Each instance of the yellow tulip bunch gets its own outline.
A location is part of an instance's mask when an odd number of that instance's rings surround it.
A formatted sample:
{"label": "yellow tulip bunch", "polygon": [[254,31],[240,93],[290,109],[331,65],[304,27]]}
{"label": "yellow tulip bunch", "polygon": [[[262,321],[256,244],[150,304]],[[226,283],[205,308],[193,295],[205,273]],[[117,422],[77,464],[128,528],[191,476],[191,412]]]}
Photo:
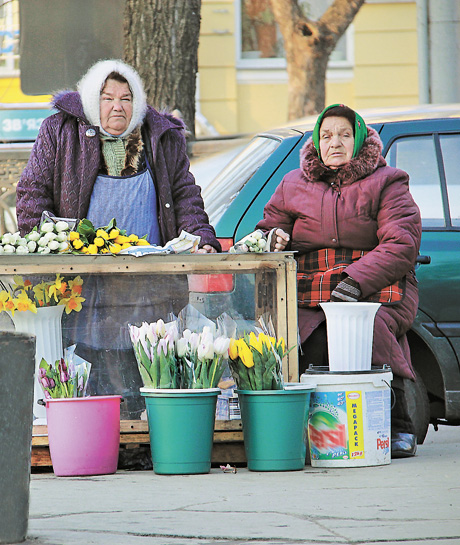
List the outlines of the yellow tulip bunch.
{"label": "yellow tulip bunch", "polygon": [[73,252],[92,255],[99,254],[117,254],[122,250],[134,246],[149,245],[149,242],[144,238],[139,238],[136,234],[126,235],[126,231],[120,229],[116,227],[116,220],[112,219],[107,226],[96,228],[93,225],[88,219],[84,219],[79,222],[76,231],[69,232],[69,239]]}
{"label": "yellow tulip bunch", "polygon": [[229,349],[229,363],[237,385],[240,390],[276,390],[283,389],[283,380],[281,366],[282,359],[286,354],[284,338],[280,338],[277,342],[276,337],[272,337],[263,333],[256,334],[252,331],[249,335],[245,334],[242,338],[236,339],[231,339]]}

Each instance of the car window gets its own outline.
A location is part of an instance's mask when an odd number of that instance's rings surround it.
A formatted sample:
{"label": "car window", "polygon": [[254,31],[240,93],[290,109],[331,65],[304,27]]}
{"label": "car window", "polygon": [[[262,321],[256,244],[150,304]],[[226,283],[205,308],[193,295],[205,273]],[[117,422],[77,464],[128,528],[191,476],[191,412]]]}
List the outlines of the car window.
{"label": "car window", "polygon": [[450,212],[452,224],[454,226],[460,226],[460,175],[459,171],[460,143],[460,134],[453,134],[451,135],[440,135],[440,142],[443,158]]}
{"label": "car window", "polygon": [[387,155],[387,160],[390,165],[406,171],[410,177],[410,191],[421,211],[423,226],[428,227],[444,227],[446,224],[444,216],[441,188],[441,182],[439,174],[434,137],[430,136],[414,136],[397,139],[391,146]]}
{"label": "car window", "polygon": [[218,221],[247,182],[277,147],[278,147],[282,141],[260,136],[253,139],[246,148],[231,161],[216,177],[202,193],[206,211],[212,225],[216,225]]}

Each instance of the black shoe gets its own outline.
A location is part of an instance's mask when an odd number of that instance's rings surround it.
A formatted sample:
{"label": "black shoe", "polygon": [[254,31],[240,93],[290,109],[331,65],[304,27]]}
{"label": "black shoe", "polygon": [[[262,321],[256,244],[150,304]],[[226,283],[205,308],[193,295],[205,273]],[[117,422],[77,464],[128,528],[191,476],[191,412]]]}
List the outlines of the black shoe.
{"label": "black shoe", "polygon": [[417,448],[417,439],[416,435],[411,434],[407,433],[393,433],[391,439],[391,459],[411,457],[415,456]]}

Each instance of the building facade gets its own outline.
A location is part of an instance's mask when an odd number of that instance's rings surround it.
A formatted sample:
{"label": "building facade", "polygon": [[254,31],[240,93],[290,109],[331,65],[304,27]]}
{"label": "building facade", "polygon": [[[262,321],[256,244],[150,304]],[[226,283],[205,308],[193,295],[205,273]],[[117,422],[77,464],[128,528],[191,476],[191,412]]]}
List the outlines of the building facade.
{"label": "building facade", "polygon": [[[272,15],[269,0],[202,0],[202,16],[199,52],[199,70],[197,86],[197,112],[218,134],[250,133],[285,123],[287,119],[288,83],[282,39]],[[330,58],[326,84],[326,103],[343,102],[356,109],[400,106],[419,103],[417,24],[417,2],[402,0],[367,0]],[[19,74],[19,29],[18,0],[14,0],[0,6],[0,104],[49,102],[50,96],[26,96],[21,90]],[[306,15],[315,18],[320,16],[327,0],[298,0]]]}

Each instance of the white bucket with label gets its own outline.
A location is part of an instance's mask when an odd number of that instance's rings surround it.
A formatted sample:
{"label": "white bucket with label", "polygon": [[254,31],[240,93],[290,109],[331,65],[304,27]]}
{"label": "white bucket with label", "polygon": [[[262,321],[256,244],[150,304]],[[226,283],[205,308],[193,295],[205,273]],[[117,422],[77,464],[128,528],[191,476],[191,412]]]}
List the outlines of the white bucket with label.
{"label": "white bucket with label", "polygon": [[327,331],[329,366],[329,371],[367,371],[371,370],[373,335],[375,316],[381,303],[359,302],[327,302],[320,305],[325,314]]}
{"label": "white bucket with label", "polygon": [[329,372],[327,368],[312,366],[301,377],[300,382],[316,383],[316,391],[311,393],[308,423],[308,433],[311,463],[312,467],[358,467],[383,465],[391,463],[391,381],[393,377],[391,370],[386,366],[363,372]]}

